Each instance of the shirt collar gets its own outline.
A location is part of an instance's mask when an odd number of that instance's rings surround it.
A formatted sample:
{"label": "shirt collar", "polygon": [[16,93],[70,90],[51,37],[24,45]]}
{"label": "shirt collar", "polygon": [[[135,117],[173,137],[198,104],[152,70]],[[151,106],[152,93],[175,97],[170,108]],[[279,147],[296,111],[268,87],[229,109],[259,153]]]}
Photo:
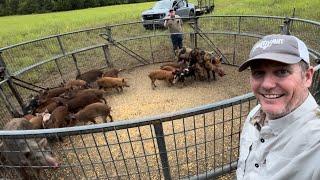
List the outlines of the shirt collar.
{"label": "shirt collar", "polygon": [[267,124],[272,130],[273,134],[278,134],[285,128],[290,124],[297,120],[298,119],[307,112],[309,112],[317,108],[318,106],[313,96],[309,93],[307,99],[296,109],[287,115],[283,117],[276,119],[272,120],[268,120],[266,119],[266,115],[262,110],[260,106],[260,109],[251,117],[250,121],[257,129],[258,131],[262,130],[260,129]]}
{"label": "shirt collar", "polygon": [[297,120],[304,120],[303,118],[299,118],[302,116],[311,111],[315,110],[318,106],[313,96],[309,93],[309,94],[306,100],[296,109],[287,115],[283,117],[277,119],[271,120],[268,121],[268,124],[274,133],[277,134],[281,133],[281,131]]}

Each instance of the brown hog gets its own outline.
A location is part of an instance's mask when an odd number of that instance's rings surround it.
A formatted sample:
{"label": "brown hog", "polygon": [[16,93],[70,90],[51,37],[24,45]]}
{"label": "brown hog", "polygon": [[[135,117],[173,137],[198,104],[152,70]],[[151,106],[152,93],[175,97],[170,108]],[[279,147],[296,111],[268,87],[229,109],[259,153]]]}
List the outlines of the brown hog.
{"label": "brown hog", "polygon": [[163,66],[159,68],[162,70],[164,70],[173,72],[179,69],[176,68],[171,66]]}
{"label": "brown hog", "polygon": [[109,117],[111,122],[113,122],[113,119],[111,115],[110,116],[111,108],[111,107],[106,104],[100,103],[94,103],[87,106],[86,107],[75,114],[74,117],[77,122],[82,122],[86,123],[89,121],[90,121],[95,124],[96,124],[95,118],[100,117],[102,117],[103,121],[103,122],[107,123],[107,119],[105,118]]}
{"label": "brown hog", "polygon": [[168,84],[169,86],[173,85],[173,83],[174,77],[176,72],[174,72],[163,70],[156,70],[151,72],[150,71],[149,75],[148,75],[151,81],[152,89],[154,89],[156,87],[155,82],[157,80],[165,80]]}
{"label": "brown hog", "polygon": [[39,99],[39,103],[41,104],[45,101],[51,98],[56,97],[57,97],[62,94],[66,92],[68,90],[64,87],[58,87],[56,88],[51,89],[47,90],[46,90],[40,94]]}
{"label": "brown hog", "polygon": [[76,80],[70,80],[66,83],[65,87],[67,90],[76,89],[84,89],[88,87],[88,86],[87,82],[83,80],[78,79]]}
{"label": "brown hog", "polygon": [[35,129],[42,129],[43,127],[43,116],[40,114],[36,116],[29,120],[29,121],[32,125],[34,130]]}
{"label": "brown hog", "polygon": [[123,91],[123,87],[130,87],[127,83],[124,78],[117,78],[107,77],[103,77],[99,79],[98,78],[97,83],[99,87],[99,89],[102,89],[102,87],[105,91],[108,88],[115,88],[118,92],[122,92]]}
{"label": "brown hog", "polygon": [[67,106],[59,106],[52,112],[50,117],[49,120],[43,122],[44,129],[45,128],[49,129],[52,128],[58,128],[67,127],[69,125],[70,119],[68,119],[69,111]]}
{"label": "brown hog", "polygon": [[81,94],[67,101],[64,105],[68,106],[69,111],[75,113],[86,106],[93,103],[100,102],[101,98],[98,97],[94,94],[84,93],[86,94]]}

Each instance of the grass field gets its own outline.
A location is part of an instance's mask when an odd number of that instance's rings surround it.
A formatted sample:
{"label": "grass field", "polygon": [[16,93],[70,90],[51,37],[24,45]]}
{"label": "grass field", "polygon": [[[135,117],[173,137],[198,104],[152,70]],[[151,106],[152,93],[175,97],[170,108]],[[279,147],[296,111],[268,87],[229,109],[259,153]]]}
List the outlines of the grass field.
{"label": "grass field", "polygon": [[[135,21],[140,21],[140,15],[142,11],[152,6],[155,2],[147,2],[149,3],[144,3],[120,5],[71,11],[54,13],[13,16],[0,17],[0,47],[4,47],[10,45],[51,35],[56,34],[93,27],[102,26],[107,24],[111,24]],[[304,1],[300,0],[221,0],[215,0],[215,7],[214,14],[217,15],[261,15],[284,16],[291,16],[294,8],[296,9],[295,15],[300,18],[320,21],[320,12],[318,9],[320,6],[320,0],[308,0]],[[194,0],[190,1],[193,2],[197,2]]]}

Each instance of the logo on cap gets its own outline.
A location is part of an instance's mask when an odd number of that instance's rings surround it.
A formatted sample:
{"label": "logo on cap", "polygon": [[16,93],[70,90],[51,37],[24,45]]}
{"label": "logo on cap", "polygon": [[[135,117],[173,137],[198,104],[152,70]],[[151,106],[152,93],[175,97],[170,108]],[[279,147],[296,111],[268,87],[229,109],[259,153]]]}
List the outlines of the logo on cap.
{"label": "logo on cap", "polygon": [[258,48],[262,48],[264,50],[267,48],[271,47],[273,45],[278,45],[283,44],[284,40],[285,39],[272,39],[270,40],[265,40],[261,41],[254,46],[252,50],[254,51],[254,50]]}

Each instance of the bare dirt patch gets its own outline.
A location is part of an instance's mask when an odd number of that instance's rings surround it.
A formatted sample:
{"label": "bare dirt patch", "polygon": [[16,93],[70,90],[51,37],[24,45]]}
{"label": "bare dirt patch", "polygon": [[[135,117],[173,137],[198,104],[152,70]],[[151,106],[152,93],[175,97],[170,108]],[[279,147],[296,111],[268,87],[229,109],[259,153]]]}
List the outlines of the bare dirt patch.
{"label": "bare dirt patch", "polygon": [[224,65],[222,65],[227,75],[223,77],[217,77],[217,81],[194,81],[192,78],[187,80],[186,86],[179,84],[169,87],[166,82],[160,81],[156,81],[157,87],[153,91],[151,87],[151,82],[148,76],[148,72],[159,68],[161,64],[150,65],[136,68],[132,70],[121,72],[119,76],[127,79],[130,86],[129,88],[125,88],[122,93],[117,93],[115,89],[108,92],[106,98],[112,109],[112,114],[115,120],[116,121],[155,115],[163,113],[174,112],[184,109],[196,107],[198,106],[216,102],[233,97],[247,93],[250,91],[248,72],[240,73],[238,72],[236,67]]}

